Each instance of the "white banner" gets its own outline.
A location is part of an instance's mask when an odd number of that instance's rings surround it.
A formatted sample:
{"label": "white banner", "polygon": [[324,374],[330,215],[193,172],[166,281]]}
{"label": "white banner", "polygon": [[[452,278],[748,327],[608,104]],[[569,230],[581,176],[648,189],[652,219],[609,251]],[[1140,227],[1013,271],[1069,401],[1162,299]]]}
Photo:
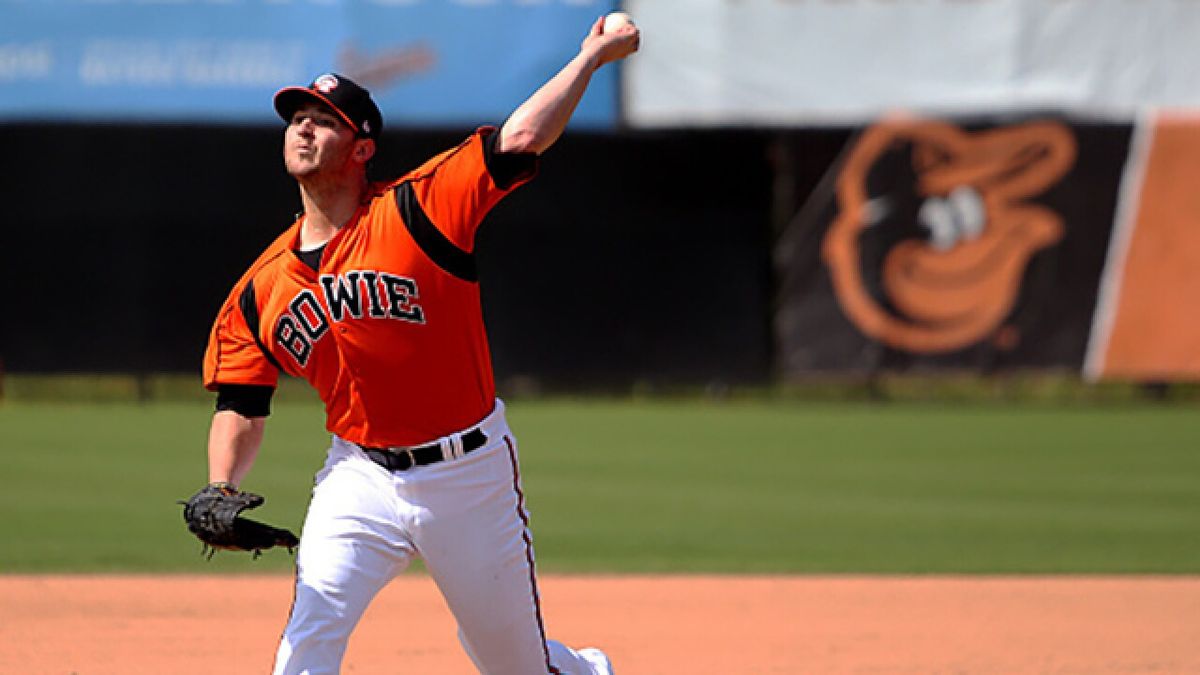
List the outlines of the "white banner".
{"label": "white banner", "polygon": [[857,124],[897,109],[931,115],[992,114],[1009,110],[1054,109],[1108,117],[1128,117],[1145,107],[1200,107],[1200,0],[689,0],[677,3],[658,0],[627,0],[624,4],[643,31],[642,51],[630,60],[625,71],[624,106],[627,123],[639,127],[751,125]]}

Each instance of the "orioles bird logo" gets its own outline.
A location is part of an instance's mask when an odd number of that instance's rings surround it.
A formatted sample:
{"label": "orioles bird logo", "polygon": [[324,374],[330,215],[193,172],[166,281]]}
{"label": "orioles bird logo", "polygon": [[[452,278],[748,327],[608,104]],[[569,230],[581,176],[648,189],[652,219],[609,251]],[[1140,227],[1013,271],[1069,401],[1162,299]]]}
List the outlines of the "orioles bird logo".
{"label": "orioles bird logo", "polygon": [[1014,307],[1025,268],[1034,254],[1064,237],[1063,221],[1053,210],[1027,201],[1055,184],[1074,163],[1076,146],[1069,129],[1056,122],[1036,122],[972,133],[942,122],[895,119],[869,128],[851,150],[837,181],[838,214],[824,237],[822,252],[840,305],[854,324],[867,335],[896,348],[923,353],[947,352],[967,347],[995,333]]}

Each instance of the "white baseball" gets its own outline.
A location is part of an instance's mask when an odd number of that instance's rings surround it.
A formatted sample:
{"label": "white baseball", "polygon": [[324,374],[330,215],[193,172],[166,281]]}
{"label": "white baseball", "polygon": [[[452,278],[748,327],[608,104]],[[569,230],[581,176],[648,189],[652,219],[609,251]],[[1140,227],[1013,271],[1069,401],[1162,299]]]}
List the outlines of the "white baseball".
{"label": "white baseball", "polygon": [[626,25],[634,25],[632,18],[628,13],[620,11],[616,11],[606,15],[603,25],[603,33],[607,34],[617,30]]}

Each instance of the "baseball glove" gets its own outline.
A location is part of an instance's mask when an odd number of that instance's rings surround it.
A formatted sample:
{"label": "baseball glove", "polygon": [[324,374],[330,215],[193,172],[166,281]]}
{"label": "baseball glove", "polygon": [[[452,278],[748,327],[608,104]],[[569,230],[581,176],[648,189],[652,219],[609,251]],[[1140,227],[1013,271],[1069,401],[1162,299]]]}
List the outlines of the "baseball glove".
{"label": "baseball glove", "polygon": [[288,547],[290,553],[298,543],[298,539],[292,532],[239,516],[243,510],[256,508],[265,502],[264,496],[240,491],[228,483],[212,483],[203,488],[186,501],[177,502],[184,506],[183,515],[189,530],[204,543],[202,551],[210,559],[218,549],[238,551],[252,551],[254,559],[261,555],[261,551],[276,546]]}

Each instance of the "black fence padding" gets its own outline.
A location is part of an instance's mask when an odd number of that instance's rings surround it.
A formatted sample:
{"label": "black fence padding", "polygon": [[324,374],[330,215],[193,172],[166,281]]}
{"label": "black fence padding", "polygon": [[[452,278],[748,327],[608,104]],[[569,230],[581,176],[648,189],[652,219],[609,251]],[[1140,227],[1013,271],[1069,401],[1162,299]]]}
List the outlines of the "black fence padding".
{"label": "black fence padding", "polygon": [[[549,386],[577,388],[762,381],[771,373],[769,246],[772,175],[764,132],[569,134],[545,155],[540,176],[494,209],[478,238],[479,262],[498,381],[523,378]],[[279,128],[212,126],[17,124],[0,126],[0,164],[6,206],[0,272],[3,294],[0,354],[9,372],[197,372],[211,322],[228,289],[267,243],[291,222],[300,200],[294,182],[283,172]],[[378,179],[396,175],[462,139],[470,130],[387,133],[372,171]]]}

